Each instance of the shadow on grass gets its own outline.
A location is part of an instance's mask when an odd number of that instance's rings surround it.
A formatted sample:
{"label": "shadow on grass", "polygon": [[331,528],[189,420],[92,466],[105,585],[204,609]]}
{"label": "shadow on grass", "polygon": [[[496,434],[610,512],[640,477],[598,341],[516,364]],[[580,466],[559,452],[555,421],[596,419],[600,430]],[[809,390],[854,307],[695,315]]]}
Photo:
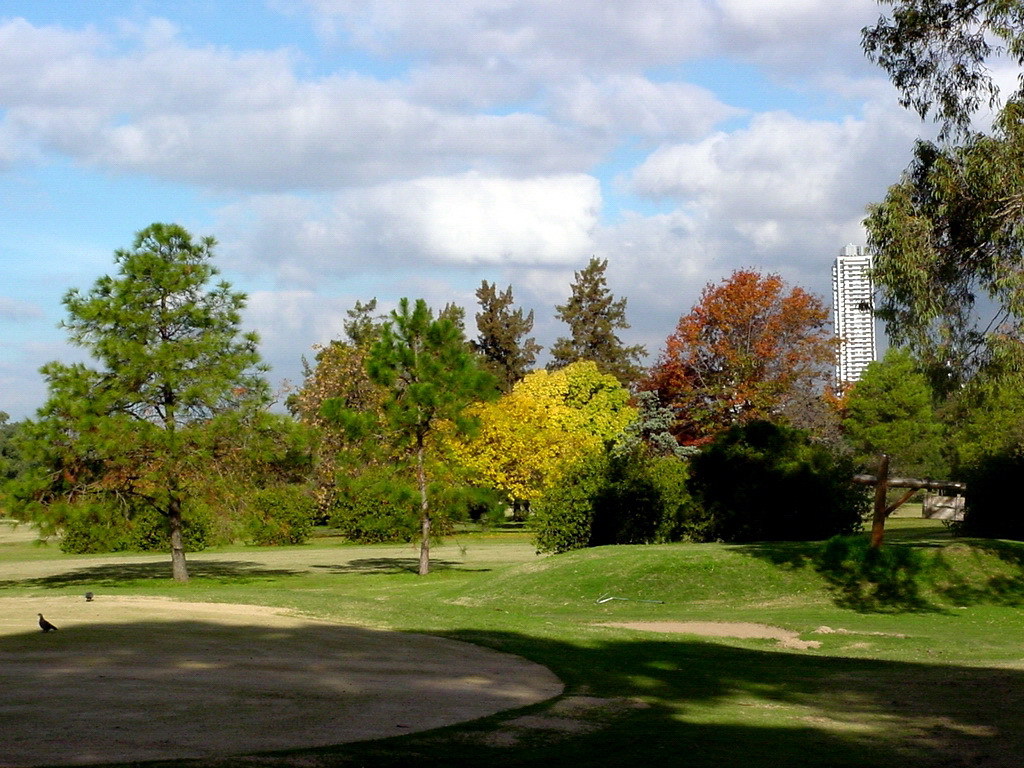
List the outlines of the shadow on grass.
{"label": "shadow on grass", "polygon": [[[746,768],[829,765],[834,768],[975,765],[1016,768],[1024,751],[1024,671],[838,658],[737,648],[707,642],[606,638],[579,643],[512,632],[466,629],[447,632],[446,636],[526,657],[552,669],[568,686],[563,698],[459,725],[390,739],[244,756],[165,761],[153,764],[219,768],[260,765],[264,768],[381,766],[524,768],[562,764],[601,766],[680,765],[701,768],[742,765]],[[163,702],[166,715],[183,706],[174,696],[204,696],[202,671],[225,660],[207,656],[206,624],[194,622],[135,623],[96,629],[84,627],[50,635],[40,633],[0,637],[0,653],[7,659],[45,644],[50,664],[39,666],[38,679],[23,681],[29,691],[53,686],[53,660],[62,654],[60,686],[72,692],[100,673],[96,658],[116,658],[121,668],[135,660],[148,679],[174,679],[179,686]],[[215,626],[221,647],[235,643],[242,666],[254,651],[254,637],[262,660],[272,667],[308,658],[313,665],[330,653],[367,662],[374,655],[369,641],[381,634],[370,630],[314,625],[284,629]],[[162,726],[166,734],[211,732],[242,721],[245,701],[229,697],[189,721],[176,723],[171,713]],[[338,738],[343,739],[346,707],[366,706],[357,691],[348,693],[313,673],[301,702],[330,698],[341,720]],[[57,710],[51,719],[88,729],[78,744],[92,741],[96,724]],[[40,729],[39,739],[53,741],[45,723],[24,719],[17,727]],[[293,712],[288,728],[316,722]],[[274,706],[273,691],[249,692]],[[441,680],[432,689],[443,698],[446,686]],[[66,705],[80,709],[82,702],[70,696]],[[471,693],[447,691],[449,696],[475,696]],[[59,741],[75,745],[70,733]]]}
{"label": "shadow on grass", "polygon": [[[58,587],[96,585],[108,587],[122,586],[129,582],[172,579],[170,558],[165,562],[104,564],[80,568],[57,574],[29,579],[0,581],[0,587],[25,586]],[[188,565],[189,577],[228,581],[234,584],[245,583],[284,576],[299,575],[297,571],[281,569],[270,569],[257,562],[241,561],[217,561],[189,560]]]}
{"label": "shadow on grass", "polygon": [[[311,569],[327,571],[329,573],[339,573],[392,574],[407,572],[418,573],[419,558],[409,557],[356,558],[346,563],[331,565],[313,565]],[[430,563],[431,571],[438,571],[458,569],[462,571],[475,572],[491,571],[491,568],[466,568],[462,562],[431,558]]]}
{"label": "shadow on grass", "polygon": [[[834,537],[826,542],[767,542],[736,547],[738,551],[789,568],[812,568],[823,577],[837,606],[865,612],[945,612],[950,604],[961,606],[984,604],[1015,606],[1024,605],[1024,544],[986,540],[954,540],[949,545],[906,535],[901,542],[888,539],[881,549],[872,549],[866,536]],[[994,555],[1002,565],[993,573],[992,562],[983,562],[985,554]]]}

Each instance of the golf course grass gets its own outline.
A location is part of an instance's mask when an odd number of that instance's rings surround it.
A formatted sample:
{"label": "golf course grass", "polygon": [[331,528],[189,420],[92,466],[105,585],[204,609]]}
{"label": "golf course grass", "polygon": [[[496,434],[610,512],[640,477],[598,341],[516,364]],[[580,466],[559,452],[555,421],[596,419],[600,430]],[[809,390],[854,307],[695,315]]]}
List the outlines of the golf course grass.
{"label": "golf course grass", "polygon": [[[167,555],[67,556],[0,528],[0,598],[37,598],[40,604],[92,591],[97,599],[163,597],[183,601],[270,606],[322,621],[440,636],[510,653],[547,667],[566,685],[563,694],[547,701],[449,727],[381,740],[174,764],[287,766],[430,765],[540,766],[563,760],[592,765],[789,766],[1021,766],[1024,757],[1024,543],[953,539],[940,524],[908,516],[891,519],[881,558],[864,555],[864,536],[824,543],[694,544],[599,548],[554,556],[538,556],[524,531],[464,533],[435,547],[432,574],[415,575],[416,550],[409,546],[350,546],[326,536],[289,548],[233,547],[189,555],[191,582],[172,583]],[[0,655],[20,653],[43,636],[30,622],[24,632],[0,636]],[[295,653],[311,653],[308,635],[296,641]],[[761,637],[748,629],[755,626],[772,629]]]}

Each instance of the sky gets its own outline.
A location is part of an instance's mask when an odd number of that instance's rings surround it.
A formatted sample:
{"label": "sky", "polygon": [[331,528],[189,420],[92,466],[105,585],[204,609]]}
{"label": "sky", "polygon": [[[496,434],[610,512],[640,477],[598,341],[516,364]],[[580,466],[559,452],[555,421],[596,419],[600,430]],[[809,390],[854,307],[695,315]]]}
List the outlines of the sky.
{"label": "sky", "polygon": [[909,163],[914,139],[935,131],[900,106],[889,80],[860,51],[860,30],[880,15],[876,0],[252,0],[245,3],[214,0],[1,0],[0,5],[0,409],[16,419],[31,417],[47,396],[39,367],[50,360],[87,360],[86,351],[67,345],[62,298],[72,287],[86,291],[103,275],[116,273],[112,254],[152,222],[173,222],[218,240],[215,262],[226,280],[249,296],[243,326],[258,332],[272,385],[278,392],[301,383],[302,357],[342,333],[346,309],[374,297],[388,311],[403,296],[466,306],[470,333],[481,280],[512,287],[516,305],[535,312],[534,336],[546,347],[567,331],[554,311],[568,296],[574,273],[594,257],[606,259],[609,290],[628,301],[624,343],[646,345],[651,363],[705,287],[744,267],[775,273],[831,302],[830,265],[844,244],[864,244],[863,217]]}

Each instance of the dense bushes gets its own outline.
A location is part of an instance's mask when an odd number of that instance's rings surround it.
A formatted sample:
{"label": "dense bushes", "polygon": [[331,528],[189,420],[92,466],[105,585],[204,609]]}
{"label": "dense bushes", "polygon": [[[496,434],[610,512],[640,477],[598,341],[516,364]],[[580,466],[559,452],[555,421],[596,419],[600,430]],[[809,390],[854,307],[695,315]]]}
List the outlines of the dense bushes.
{"label": "dense bushes", "polygon": [[[300,485],[283,485],[258,490],[242,495],[233,507],[221,499],[216,512],[200,499],[192,499],[187,503],[183,517],[184,544],[187,551],[199,551],[207,547],[243,539],[259,545],[295,544],[304,542],[310,534],[314,504],[309,494]],[[52,514],[62,518],[58,526],[61,550],[73,554],[130,551],[166,551],[170,546],[168,521],[154,508],[115,499],[97,498],[70,504],[53,505]]]}
{"label": "dense bushes", "polygon": [[654,457],[641,446],[627,452],[616,454],[592,454],[570,471],[560,482],[533,505],[534,515],[532,521],[539,551],[562,552],[582,547],[612,544],[637,544],[676,540],[684,536],[690,511],[688,497],[685,490],[686,463],[676,457]]}
{"label": "dense bushes", "polygon": [[[130,551],[165,551],[169,549],[169,527],[166,519],[154,509],[141,506],[137,509],[116,500],[92,500],[54,505],[53,514],[62,516],[60,546],[62,551],[73,554]],[[213,543],[213,529],[211,512],[202,504],[194,504],[186,510],[182,531],[185,547],[190,551],[200,551]]]}
{"label": "dense bushes", "polygon": [[1024,474],[1024,455],[1019,451],[1010,451],[979,459],[965,475],[967,490],[965,517],[957,532],[970,536],[1010,539],[1024,541],[1024,515],[1021,510],[1020,491],[1016,481]]}
{"label": "dense bushes", "polygon": [[854,467],[850,459],[837,455],[824,446],[814,443],[801,431],[757,420],[747,425],[732,427],[700,454],[693,458],[688,486],[698,510],[692,531],[698,539],[743,542],[763,540],[819,540],[858,530],[869,501],[864,490],[852,483]]}
{"label": "dense bushes", "polygon": [[375,543],[393,541],[411,542],[419,530],[419,501],[414,488],[395,475],[393,469],[386,467],[373,467],[354,477],[338,476],[329,524],[352,542]]}
{"label": "dense bushes", "polygon": [[852,483],[853,461],[809,440],[805,432],[760,421],[731,428],[689,463],[677,457],[654,457],[642,445],[623,453],[591,455],[534,505],[534,524],[538,550],[556,552],[609,544],[634,544],[680,540],[745,542],[761,540],[820,540],[858,530],[869,503],[864,490]]}
{"label": "dense bushes", "polygon": [[259,490],[252,494],[247,503],[246,532],[249,540],[254,544],[267,546],[304,543],[308,538],[312,528],[315,505],[313,498],[303,486],[295,485],[285,485]]}

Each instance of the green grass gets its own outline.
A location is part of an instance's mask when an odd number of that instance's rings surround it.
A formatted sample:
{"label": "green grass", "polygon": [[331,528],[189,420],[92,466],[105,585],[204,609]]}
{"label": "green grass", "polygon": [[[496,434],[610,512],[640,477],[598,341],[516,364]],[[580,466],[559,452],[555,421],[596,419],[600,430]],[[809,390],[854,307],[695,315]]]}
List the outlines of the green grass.
{"label": "green grass", "polygon": [[[610,547],[539,558],[522,533],[465,534],[434,550],[436,570],[426,578],[414,575],[415,550],[410,547],[351,547],[320,537],[307,546],[275,550],[235,547],[189,557],[194,577],[187,586],[171,583],[165,558],[39,556],[39,549],[23,542],[0,545],[0,596],[99,593],[166,595],[186,599],[278,605],[345,622],[438,634],[509,651],[549,666],[567,685],[564,699],[532,707],[529,715],[557,716],[572,708],[590,730],[572,732],[515,726],[522,710],[419,735],[259,758],[260,765],[435,765],[540,766],[566,760],[594,765],[783,766],[1018,766],[1024,751],[1024,544],[951,538],[943,526],[907,515],[890,520],[882,559],[866,561],[860,538],[829,546],[818,543]],[[773,641],[658,634],[599,626],[607,621],[742,621],[777,625],[821,646],[790,651]],[[236,766],[258,761],[238,758],[215,763]]]}

